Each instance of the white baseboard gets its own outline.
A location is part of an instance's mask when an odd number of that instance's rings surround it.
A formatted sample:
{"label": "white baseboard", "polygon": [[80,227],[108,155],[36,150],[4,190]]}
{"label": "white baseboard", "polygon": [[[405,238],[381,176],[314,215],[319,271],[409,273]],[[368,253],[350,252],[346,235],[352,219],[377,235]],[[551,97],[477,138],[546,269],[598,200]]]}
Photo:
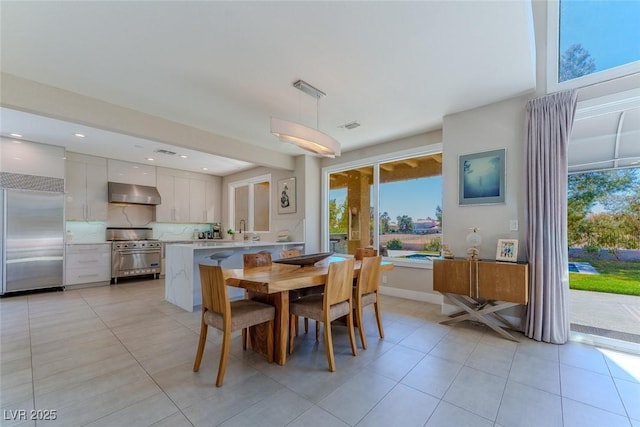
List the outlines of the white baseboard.
{"label": "white baseboard", "polygon": [[439,305],[443,303],[443,296],[440,294],[431,293],[427,292],[422,292],[403,289],[391,287],[384,286],[380,286],[379,289],[380,294],[385,295],[397,297],[407,299],[431,303]]}

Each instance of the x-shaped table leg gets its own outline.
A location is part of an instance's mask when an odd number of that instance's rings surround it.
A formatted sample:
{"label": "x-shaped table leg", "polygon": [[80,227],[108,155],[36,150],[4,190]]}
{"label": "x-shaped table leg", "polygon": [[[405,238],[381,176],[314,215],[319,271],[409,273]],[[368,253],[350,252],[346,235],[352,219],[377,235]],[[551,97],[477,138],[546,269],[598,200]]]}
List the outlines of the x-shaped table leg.
{"label": "x-shaped table leg", "polygon": [[[517,303],[504,302],[498,303],[491,301],[486,304],[479,304],[476,300],[464,295],[445,293],[446,296],[457,306],[464,311],[453,314],[450,319],[439,323],[449,325],[465,320],[474,320],[486,325],[503,337],[512,341],[519,342],[516,338],[503,329],[503,327],[514,327],[509,322],[496,312],[518,305]],[[496,318],[500,323],[496,322],[492,316]]]}

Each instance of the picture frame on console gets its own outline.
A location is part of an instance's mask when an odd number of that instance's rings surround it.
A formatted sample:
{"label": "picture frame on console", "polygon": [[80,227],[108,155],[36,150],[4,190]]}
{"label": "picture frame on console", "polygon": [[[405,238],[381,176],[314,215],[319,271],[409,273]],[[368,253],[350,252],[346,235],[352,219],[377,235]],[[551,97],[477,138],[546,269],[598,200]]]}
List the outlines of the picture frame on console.
{"label": "picture frame on console", "polygon": [[501,204],[505,203],[505,166],[506,148],[478,153],[459,156],[459,206]]}
{"label": "picture frame on console", "polygon": [[496,259],[498,261],[517,262],[518,250],[518,239],[499,239],[497,244]]}

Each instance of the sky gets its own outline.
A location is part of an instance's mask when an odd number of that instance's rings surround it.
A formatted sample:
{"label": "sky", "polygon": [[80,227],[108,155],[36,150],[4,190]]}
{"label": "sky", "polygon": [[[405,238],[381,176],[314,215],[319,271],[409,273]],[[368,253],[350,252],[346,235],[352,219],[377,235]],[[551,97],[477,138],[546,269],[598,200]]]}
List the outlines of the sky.
{"label": "sky", "polygon": [[560,54],[564,53],[568,47],[574,44],[581,44],[595,61],[596,71],[600,71],[631,62],[640,60],[640,0],[621,0],[613,1],[591,0],[562,0],[560,14],[561,23]]}
{"label": "sky", "polygon": [[[437,206],[442,206],[442,177],[439,176],[398,182],[382,184],[380,187],[380,213],[387,212],[392,221],[396,222],[396,217],[404,215],[410,216],[413,220],[424,219],[428,217],[435,218],[435,211]],[[332,190],[330,193],[330,199],[335,198],[338,204],[342,204],[346,197],[347,189]]]}

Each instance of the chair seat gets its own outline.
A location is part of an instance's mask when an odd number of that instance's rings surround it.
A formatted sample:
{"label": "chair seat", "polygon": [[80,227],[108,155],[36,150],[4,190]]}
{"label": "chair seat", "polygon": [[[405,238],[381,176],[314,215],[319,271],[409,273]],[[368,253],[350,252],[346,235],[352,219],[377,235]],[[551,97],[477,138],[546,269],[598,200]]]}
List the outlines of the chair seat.
{"label": "chair seat", "polygon": [[364,306],[372,304],[374,304],[377,300],[375,291],[370,293],[364,294],[363,294],[361,298],[362,304]]}
{"label": "chair seat", "polygon": [[[245,328],[274,319],[275,313],[275,307],[253,300],[239,300],[230,302],[231,308],[231,331]],[[206,324],[219,329],[224,329],[223,324],[223,318],[221,314],[210,311],[204,313],[204,320]]]}
{"label": "chair seat", "polygon": [[[323,314],[323,295],[309,295],[311,296],[304,297],[290,303],[290,313],[298,316],[310,318],[316,320],[322,320]],[[348,302],[344,301],[339,303],[335,304],[330,307],[329,318],[332,320],[342,317],[349,313],[349,306]]]}

